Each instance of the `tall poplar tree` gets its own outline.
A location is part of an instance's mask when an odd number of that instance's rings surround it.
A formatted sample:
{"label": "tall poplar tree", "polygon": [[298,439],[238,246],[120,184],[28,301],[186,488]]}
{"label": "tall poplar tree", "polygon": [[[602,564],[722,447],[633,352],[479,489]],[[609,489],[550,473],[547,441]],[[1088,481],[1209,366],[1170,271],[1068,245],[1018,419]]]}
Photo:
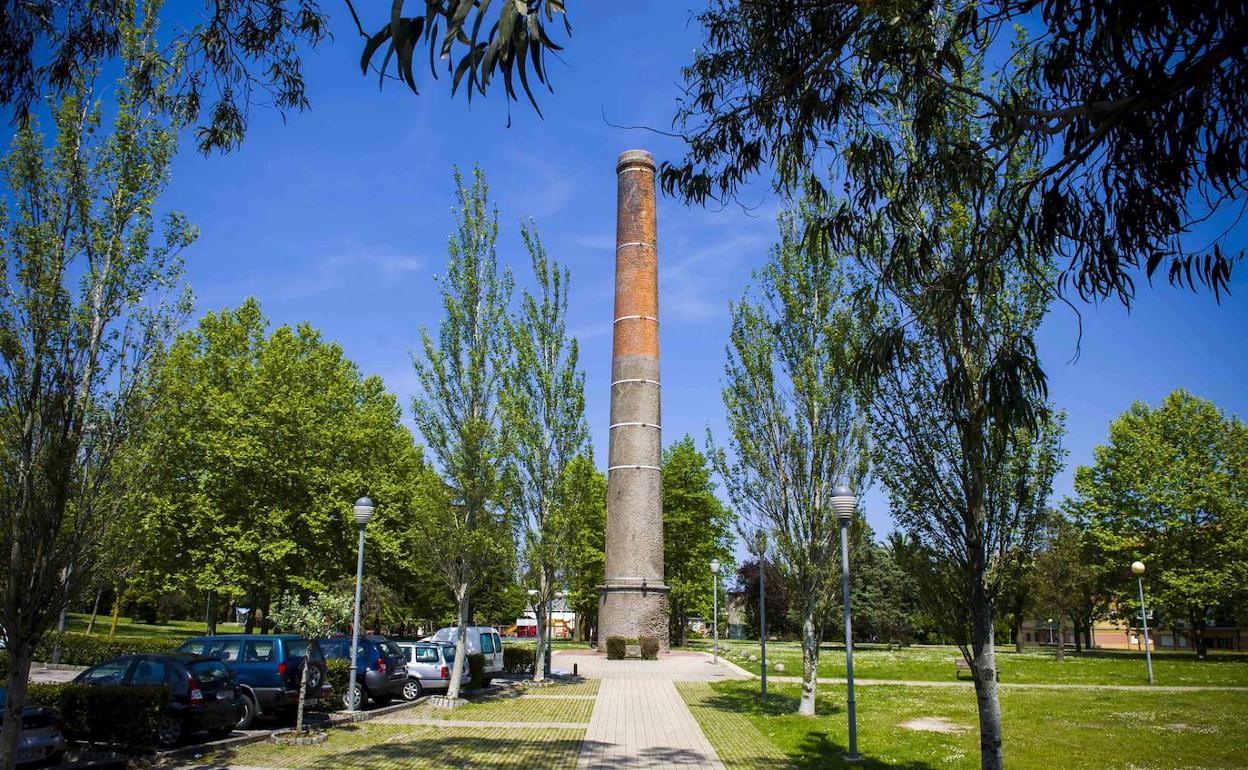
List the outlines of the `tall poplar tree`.
{"label": "tall poplar tree", "polygon": [[568,504],[561,493],[569,464],[587,448],[589,432],[585,416],[584,373],[578,370],[579,350],[577,340],[566,333],[567,302],[570,279],[568,271],[549,258],[532,224],[522,226],[521,233],[538,286],[536,295],[523,290],[519,309],[506,327],[513,358],[505,374],[501,397],[513,439],[508,465],[508,496],[519,539],[523,584],[531,587],[531,601],[536,617],[536,660],[532,680],[541,682],[545,677],[547,608],[564,579],[574,543],[565,539],[556,510]]}
{"label": "tall poplar tree", "polygon": [[477,570],[488,550],[498,548],[506,523],[497,503],[510,450],[500,393],[508,363],[507,310],[513,288],[511,273],[499,269],[496,248],[498,230],[496,210],[490,207],[484,173],[477,167],[469,187],[456,171],[457,227],[449,239],[447,268],[440,281],[444,313],[436,341],[425,328],[421,330],[421,353],[412,356],[421,391],[413,399],[413,418],[443,476],[447,506],[435,516],[427,517],[424,540],[456,600],[458,617],[455,660],[448,697],[457,698],[465,657],[466,629],[471,620],[472,591]]}
{"label": "tall poplar tree", "polygon": [[[66,96],[50,104],[56,136],[48,143],[33,119],[19,126],[2,164],[5,206],[0,206],[0,511],[5,568],[0,569],[0,614],[10,675],[0,742],[0,768],[14,767],[32,654],[78,586],[89,584],[103,523],[125,477],[112,474],[116,454],[143,426],[150,407],[150,371],[185,313],[180,252],[194,240],[195,230],[178,214],[167,215],[163,238],[157,237],[157,199],[166,186],[177,137],[152,117],[151,105],[121,86],[111,126],[106,129],[89,82],[76,77]],[[123,45],[127,77],[150,50],[150,30],[126,26]]]}
{"label": "tall poplar tree", "polygon": [[835,263],[802,243],[807,222],[817,212],[807,200],[779,218],[780,241],[756,276],[757,291],[732,306],[732,324],[724,391],[731,456],[720,449],[712,458],[741,521],[742,534],[748,537],[752,527],[768,531],[775,558],[789,584],[792,603],[802,622],[803,682],[799,714],[814,715],[819,644],[824,631],[819,609],[835,578],[839,547],[838,520],[830,504],[834,487],[842,483],[865,485],[869,464],[866,421],[852,367],[865,330],[863,322],[847,295],[848,288]]}

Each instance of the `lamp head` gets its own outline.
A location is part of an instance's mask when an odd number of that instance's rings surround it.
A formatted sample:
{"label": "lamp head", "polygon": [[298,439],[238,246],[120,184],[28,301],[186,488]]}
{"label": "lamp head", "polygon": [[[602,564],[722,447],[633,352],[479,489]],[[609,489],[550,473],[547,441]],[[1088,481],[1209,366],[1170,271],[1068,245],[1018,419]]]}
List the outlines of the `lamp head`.
{"label": "lamp head", "polygon": [[767,535],[766,531],[760,528],[755,532],[754,539],[755,552],[760,558],[765,555],[767,548]]}
{"label": "lamp head", "polygon": [[856,496],[848,486],[841,485],[835,488],[831,499],[831,503],[833,510],[838,518],[843,521],[850,520],[857,507],[857,500]]}
{"label": "lamp head", "polygon": [[355,502],[353,510],[355,522],[362,527],[367,524],[373,515],[375,508],[374,504],[369,497],[361,497]]}
{"label": "lamp head", "polygon": [[710,567],[713,574],[718,574],[720,567],[720,563],[718,559],[712,559],[710,563]]}
{"label": "lamp head", "polygon": [[1141,561],[1137,560],[1132,563],[1131,568],[1132,572],[1136,575],[1142,575],[1145,571],[1145,564]]}

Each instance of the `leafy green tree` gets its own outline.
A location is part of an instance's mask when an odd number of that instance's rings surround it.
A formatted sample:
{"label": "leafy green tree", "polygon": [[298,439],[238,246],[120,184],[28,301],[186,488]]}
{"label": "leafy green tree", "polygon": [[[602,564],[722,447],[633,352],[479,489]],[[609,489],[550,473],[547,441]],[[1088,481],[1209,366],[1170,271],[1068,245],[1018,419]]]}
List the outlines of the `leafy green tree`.
{"label": "leafy green tree", "polygon": [[412,356],[421,391],[413,400],[414,419],[442,473],[448,505],[425,520],[425,541],[457,603],[458,621],[455,662],[448,697],[458,698],[460,677],[464,666],[466,628],[470,622],[473,585],[490,554],[513,540],[504,534],[507,523],[498,504],[511,447],[499,394],[509,362],[506,313],[514,285],[510,273],[499,269],[496,252],[497,212],[490,207],[484,173],[476,168],[470,188],[457,171],[455,177],[458,203],[456,232],[449,238],[447,271],[440,279],[444,316],[436,341],[422,328],[422,354]]}
{"label": "leafy green tree", "polygon": [[[1240,108],[1248,82],[1248,60],[1243,53],[1248,7],[1211,1],[1069,0],[1061,3],[900,0],[867,3],[752,0],[714,0],[698,17],[705,34],[685,72],[686,96],[679,102],[674,123],[689,145],[683,161],[662,168],[663,187],[696,201],[731,198],[753,175],[774,168],[779,185],[791,192],[810,182],[812,165],[833,158],[829,179],[847,188],[848,201],[814,227],[829,234],[844,228],[871,230],[908,228],[919,241],[931,236],[915,229],[905,199],[932,200],[953,179],[965,198],[992,202],[1003,230],[999,247],[977,253],[976,262],[1009,261],[1011,249],[1060,250],[1067,266],[1063,279],[1083,297],[1133,296],[1135,273],[1166,265],[1172,282],[1205,282],[1217,292],[1226,288],[1232,264],[1244,253],[1229,229],[1196,245],[1183,236],[1215,213],[1233,217],[1244,208],[1240,191],[1248,180],[1248,114]],[[1036,148],[1043,160],[1030,174],[1002,187],[987,170],[1020,148]],[[961,100],[985,121],[985,130],[973,136],[950,135],[942,129],[946,107]],[[923,268],[922,255],[894,242],[891,263],[902,269]],[[992,65],[982,79],[967,82],[968,60]],[[916,149],[922,150],[921,163],[907,160]]]}
{"label": "leafy green tree", "polygon": [[[285,633],[293,633],[309,640],[314,640],[325,636],[351,619],[354,608],[354,597],[346,593],[317,593],[302,602],[295,595],[282,595],[272,609],[271,618],[277,629]],[[299,698],[296,713],[295,731],[302,734],[305,699],[308,688],[308,656],[305,655],[301,666]]]}
{"label": "leafy green tree", "polygon": [[865,484],[868,469],[867,426],[852,368],[865,331],[863,319],[847,297],[847,286],[832,260],[822,258],[801,243],[805,224],[818,213],[805,201],[779,219],[780,241],[756,276],[756,293],[733,305],[724,393],[731,457],[722,450],[713,452],[713,462],[740,517],[743,537],[748,527],[767,530],[802,624],[803,684],[799,714],[815,714],[816,674],[822,628],[820,605],[836,584],[840,525],[830,503],[834,487],[841,483]]}
{"label": "leafy green tree", "polygon": [[[145,425],[151,406],[150,372],[187,310],[180,254],[197,232],[176,212],[166,215],[163,237],[157,237],[157,200],[166,185],[177,138],[151,118],[150,105],[130,90],[119,88],[115,113],[106,128],[87,78],[76,78],[66,85],[68,96],[49,102],[56,135],[46,140],[34,118],[18,126],[1,166],[8,206],[0,207],[0,492],[0,545],[7,557],[0,573],[0,616],[10,677],[0,742],[0,768],[14,767],[31,658],[60,612],[82,586],[92,584],[97,548],[113,502],[122,494],[130,476],[113,473],[116,455]],[[150,30],[128,28],[124,53],[126,73],[150,50]]]}
{"label": "leafy green tree", "polygon": [[592,630],[596,629],[599,605],[598,587],[605,582],[605,546],[607,478],[593,465],[591,448],[587,448],[586,454],[572,459],[565,469],[561,499],[564,503],[555,511],[562,540],[568,544],[565,577],[568,591],[567,604],[577,616],[577,629],[583,640],[589,640]]}
{"label": "leafy green tree", "polygon": [[714,495],[715,487],[708,458],[698,451],[691,437],[685,436],[665,450],[663,456],[663,490],[664,576],[671,589],[669,596],[669,637],[682,646],[686,644],[689,617],[696,614],[704,618],[710,617],[713,609],[710,563],[713,558],[721,562],[721,579],[735,571],[733,552],[733,513]]}
{"label": "leafy green tree", "polygon": [[[767,632],[769,637],[792,638],[800,635],[800,617],[795,618],[788,586],[783,573],[773,560],[765,561],[764,574],[765,603],[767,610]],[[742,563],[736,573],[737,589],[741,591],[748,635],[752,638],[758,638],[760,633],[759,590],[759,562],[756,557]]]}
{"label": "leafy green tree", "polygon": [[506,328],[513,357],[505,374],[501,399],[514,441],[508,464],[508,498],[517,527],[524,585],[532,587],[531,602],[536,618],[536,662],[532,680],[541,682],[545,677],[547,608],[564,580],[569,553],[573,545],[563,538],[556,509],[566,504],[560,495],[568,465],[587,448],[589,432],[585,416],[584,373],[578,369],[579,347],[576,338],[567,336],[566,323],[570,273],[548,258],[536,230],[529,224],[520,230],[538,286],[537,296],[523,290],[519,310]]}
{"label": "leafy green tree", "polygon": [[227,599],[242,599],[264,612],[272,598],[287,590],[320,591],[354,570],[351,502],[365,492],[377,502],[378,512],[369,532],[384,535],[393,521],[400,520],[412,501],[409,480],[422,463],[409,431],[401,425],[398,405],[377,377],[364,377],[336,344],[323,342],[318,331],[306,324],[269,331],[259,303],[252,298],[236,310],[207,314],[195,328],[178,335],[156,379],[157,403],[150,430],[144,436],[146,470],[152,482],[147,494],[133,501],[144,543],[144,578],[151,587],[167,590],[204,590]]}
{"label": "leafy green tree", "polygon": [[1226,417],[1214,404],[1181,389],[1169,394],[1156,409],[1138,401],[1110,425],[1108,444],[1096,448],[1094,465],[1076,469],[1073,513],[1098,543],[1102,568],[1115,577],[1117,598],[1138,618],[1138,607],[1127,568],[1134,559],[1144,560],[1150,608],[1174,628],[1183,627],[1191,636],[1197,656],[1205,656],[1203,630],[1211,616],[1243,606],[1248,578],[1248,454],[1248,428],[1236,417]]}

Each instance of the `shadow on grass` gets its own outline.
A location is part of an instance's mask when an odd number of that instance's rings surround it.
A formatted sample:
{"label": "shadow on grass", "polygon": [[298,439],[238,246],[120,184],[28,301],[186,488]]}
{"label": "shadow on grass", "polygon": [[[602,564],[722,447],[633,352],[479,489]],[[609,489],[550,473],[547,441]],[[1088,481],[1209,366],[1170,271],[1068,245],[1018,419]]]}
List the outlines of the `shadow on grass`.
{"label": "shadow on grass", "polygon": [[[328,745],[331,749],[324,754],[294,758],[293,766],[310,770],[336,770],[344,767],[367,768],[414,768],[418,767],[499,768],[574,767],[582,742],[579,738],[516,739],[503,737],[468,737],[436,733],[401,742],[381,740],[371,745],[338,751],[332,751],[332,735]],[[238,752],[227,750],[215,755],[211,764],[197,766],[197,770],[227,770],[236,760]]]}
{"label": "shadow on grass", "polygon": [[[785,731],[798,738],[796,749],[788,753],[788,767],[798,770],[823,770],[827,768],[911,768],[915,770],[934,770],[935,766],[920,762],[889,762],[874,757],[868,752],[861,753],[861,760],[853,763],[844,760],[849,747],[831,739],[818,721],[821,717],[843,716],[846,712],[842,705],[822,696],[816,702],[816,718],[807,718],[796,715],[801,696],[771,692],[762,700],[756,691],[739,688],[729,690],[715,690],[716,694],[700,702],[699,706],[730,713],[761,717],[788,717],[794,721],[788,724],[777,724],[767,732]],[[774,756],[743,757],[738,754],[730,764],[761,768],[776,767]],[[808,729],[795,723],[810,719]]]}

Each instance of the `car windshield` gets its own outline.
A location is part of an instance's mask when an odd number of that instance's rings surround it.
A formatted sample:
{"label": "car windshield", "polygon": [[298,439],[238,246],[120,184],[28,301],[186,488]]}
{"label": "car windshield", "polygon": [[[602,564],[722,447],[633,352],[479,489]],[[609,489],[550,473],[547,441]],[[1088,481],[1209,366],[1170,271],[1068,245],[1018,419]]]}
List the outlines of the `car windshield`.
{"label": "car windshield", "polygon": [[198,654],[206,654],[210,646],[210,640],[206,639],[190,639],[183,643],[178,649],[179,652]]}
{"label": "car windshield", "polygon": [[455,656],[455,646],[451,645],[442,647],[445,662],[449,665],[453,665]]}
{"label": "car windshield", "polygon": [[229,671],[222,663],[215,661],[199,661],[188,664],[188,668],[197,681],[203,684],[213,684],[229,679]]}
{"label": "car windshield", "polygon": [[307,640],[301,639],[286,640],[284,644],[288,657],[304,657],[307,652],[308,644]]}

